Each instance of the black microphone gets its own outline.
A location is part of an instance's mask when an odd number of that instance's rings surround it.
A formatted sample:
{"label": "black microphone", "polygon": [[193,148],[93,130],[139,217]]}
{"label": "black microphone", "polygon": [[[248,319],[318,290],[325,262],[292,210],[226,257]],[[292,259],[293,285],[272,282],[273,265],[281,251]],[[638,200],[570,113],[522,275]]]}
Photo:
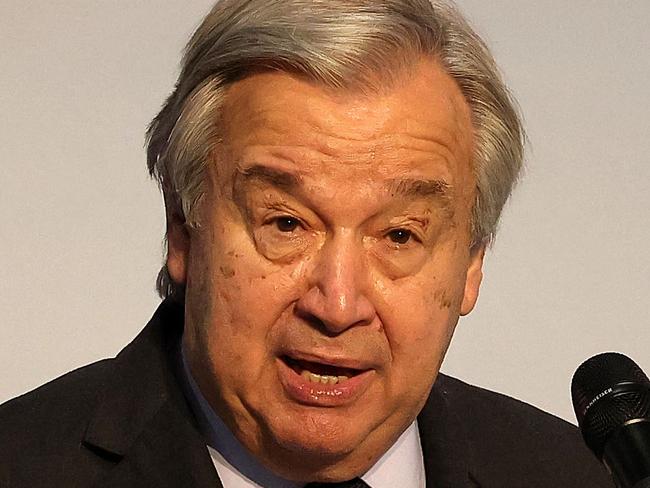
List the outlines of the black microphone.
{"label": "black microphone", "polygon": [[625,355],[611,352],[597,355],[584,362],[574,374],[571,387],[572,397],[575,413],[584,439],[587,445],[607,468],[620,488],[650,488],[650,381],[637,364]]}

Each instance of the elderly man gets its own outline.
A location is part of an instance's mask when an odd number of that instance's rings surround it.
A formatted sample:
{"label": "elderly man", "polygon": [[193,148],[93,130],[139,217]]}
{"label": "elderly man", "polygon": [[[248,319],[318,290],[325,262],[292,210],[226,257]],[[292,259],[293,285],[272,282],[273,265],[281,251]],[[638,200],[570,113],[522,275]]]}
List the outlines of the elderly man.
{"label": "elderly man", "polygon": [[149,129],[149,170],[161,183],[166,205],[168,254],[157,285],[165,300],[143,332],[115,358],[80,369],[3,406],[0,414],[2,486],[98,486],[299,487],[311,482],[339,482],[372,487],[609,487],[608,478],[584,447],[573,427],[516,401],[437,374],[459,317],[472,311],[480,289],[484,253],[521,166],[523,136],[515,110],[487,49],[454,8],[434,0],[223,0],[214,7],[190,41],[176,88]]}

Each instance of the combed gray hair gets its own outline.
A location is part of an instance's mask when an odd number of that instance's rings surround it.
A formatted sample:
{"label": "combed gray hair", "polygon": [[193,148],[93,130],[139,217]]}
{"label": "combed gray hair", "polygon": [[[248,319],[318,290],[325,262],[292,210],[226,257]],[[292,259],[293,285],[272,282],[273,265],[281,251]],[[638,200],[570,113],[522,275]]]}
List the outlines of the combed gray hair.
{"label": "combed gray hair", "polygon": [[[162,188],[167,206],[183,217],[187,225],[197,227],[196,208],[204,193],[204,171],[220,141],[219,129],[220,111],[227,86],[255,72],[277,70],[291,72],[333,88],[372,90],[391,85],[403,69],[424,55],[434,57],[457,82],[471,110],[475,144],[472,164],[477,186],[471,225],[472,245],[487,244],[494,238],[501,211],[520,173],[523,156],[524,134],[515,105],[486,46],[454,6],[440,0],[221,0],[211,10],[188,43],[176,87],[148,129],[148,168]],[[161,296],[182,296],[183,288],[172,282],[164,265],[158,277],[157,288]]]}

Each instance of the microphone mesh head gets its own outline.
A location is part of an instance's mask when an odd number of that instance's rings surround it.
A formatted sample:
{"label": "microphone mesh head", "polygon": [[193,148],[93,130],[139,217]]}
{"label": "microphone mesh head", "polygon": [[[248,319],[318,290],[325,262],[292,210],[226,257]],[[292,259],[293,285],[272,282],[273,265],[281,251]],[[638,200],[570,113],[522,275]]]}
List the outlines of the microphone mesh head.
{"label": "microphone mesh head", "polygon": [[603,353],[590,358],[581,365],[574,375],[571,387],[574,409],[586,443],[598,457],[602,458],[604,445],[615,430],[630,420],[642,418],[650,418],[650,381],[637,364],[629,358],[619,353]]}

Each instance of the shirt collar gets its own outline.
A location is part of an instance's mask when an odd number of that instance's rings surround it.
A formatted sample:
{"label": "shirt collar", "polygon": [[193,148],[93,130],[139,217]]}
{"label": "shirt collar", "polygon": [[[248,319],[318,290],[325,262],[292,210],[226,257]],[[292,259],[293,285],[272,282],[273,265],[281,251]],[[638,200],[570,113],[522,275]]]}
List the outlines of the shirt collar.
{"label": "shirt collar", "polygon": [[391,487],[410,488],[425,488],[425,474],[419,434],[416,421],[414,421],[390,448],[379,460],[362,478],[371,488],[387,488]]}

